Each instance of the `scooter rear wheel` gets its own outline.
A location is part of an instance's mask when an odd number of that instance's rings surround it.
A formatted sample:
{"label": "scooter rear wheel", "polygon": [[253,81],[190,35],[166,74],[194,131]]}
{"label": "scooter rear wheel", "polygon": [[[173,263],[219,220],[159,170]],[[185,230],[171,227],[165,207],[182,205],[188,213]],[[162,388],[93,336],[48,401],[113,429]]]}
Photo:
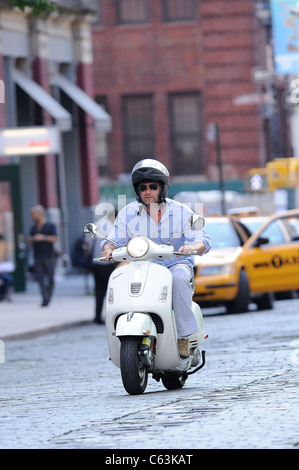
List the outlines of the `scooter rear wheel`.
{"label": "scooter rear wheel", "polygon": [[139,356],[140,342],[139,338],[135,338],[121,337],[120,360],[120,364],[121,374],[123,385],[125,389],[129,394],[134,395],[142,394],[145,390],[147,385],[148,377],[148,370],[144,368]]}
{"label": "scooter rear wheel", "polygon": [[165,373],[162,377],[161,379],[163,384],[165,388],[169,390],[173,390],[182,388],[185,384],[187,378],[187,374],[180,374],[175,372],[173,373]]}

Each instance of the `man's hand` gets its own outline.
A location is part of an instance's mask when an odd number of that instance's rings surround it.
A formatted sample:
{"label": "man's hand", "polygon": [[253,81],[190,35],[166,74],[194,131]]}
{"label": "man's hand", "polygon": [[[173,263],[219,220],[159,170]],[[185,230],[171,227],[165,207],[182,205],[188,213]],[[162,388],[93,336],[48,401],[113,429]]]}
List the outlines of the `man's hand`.
{"label": "man's hand", "polygon": [[[191,254],[194,250],[192,246],[181,246],[178,251],[179,253],[183,253],[185,255],[190,254],[191,256]],[[175,255],[178,257],[180,257],[180,254]]]}
{"label": "man's hand", "polygon": [[101,253],[101,257],[105,257],[106,261],[110,261],[114,262],[114,260],[110,260],[111,255],[115,248],[115,246],[109,243],[108,243],[104,245],[104,248],[102,252]]}
{"label": "man's hand", "polygon": [[28,237],[28,241],[29,245],[31,242],[40,242],[45,241],[51,243],[55,243],[58,239],[59,238],[55,235],[46,235],[41,233],[37,233],[33,235]]}
{"label": "man's hand", "polygon": [[38,233],[33,236],[33,240],[36,242],[43,241],[47,241],[47,239],[46,235],[39,233]]}
{"label": "man's hand", "polygon": [[[179,253],[187,253],[191,255],[191,253],[195,254],[195,250],[197,255],[203,254],[206,249],[206,247],[204,243],[202,242],[198,242],[191,246],[181,246],[178,251]],[[180,254],[175,255],[178,257],[180,257]]]}

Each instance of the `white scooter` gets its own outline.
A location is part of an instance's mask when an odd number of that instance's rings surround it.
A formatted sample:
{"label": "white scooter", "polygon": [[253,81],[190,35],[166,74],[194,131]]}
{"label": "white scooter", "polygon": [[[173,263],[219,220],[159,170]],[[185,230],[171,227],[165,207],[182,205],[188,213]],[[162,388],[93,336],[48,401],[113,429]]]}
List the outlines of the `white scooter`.
{"label": "white scooter", "polygon": [[[164,386],[169,390],[183,387],[188,376],[196,372],[205,365],[205,351],[199,351],[198,347],[206,337],[202,313],[198,304],[192,302],[192,309],[198,324],[198,332],[189,337],[190,357],[187,361],[180,359],[177,346],[177,331],[172,302],[172,275],[169,269],[151,261],[161,258],[172,258],[176,253],[172,245],[158,245],[146,237],[140,236],[131,239],[127,246],[115,248],[110,259],[120,262],[131,261],[118,266],[111,274],[108,285],[106,299],[106,325],[110,357],[112,361],[121,371],[121,375],[124,388],[131,395],[142,394],[146,389],[148,378],[148,373],[152,373],[153,378],[158,381],[161,379]],[[84,229],[85,235],[90,238],[102,238],[115,245],[115,243],[100,234],[95,224],[88,223]],[[204,225],[204,219],[199,216],[192,216],[189,222],[188,229],[200,230]],[[99,261],[105,258],[94,258]],[[188,369],[196,368],[188,373]]]}

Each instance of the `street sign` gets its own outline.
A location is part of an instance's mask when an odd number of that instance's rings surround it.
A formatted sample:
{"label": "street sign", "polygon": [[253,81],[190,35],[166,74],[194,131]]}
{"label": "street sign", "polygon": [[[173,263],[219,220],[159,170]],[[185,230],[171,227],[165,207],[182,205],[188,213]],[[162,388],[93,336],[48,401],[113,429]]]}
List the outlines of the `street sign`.
{"label": "street sign", "polygon": [[262,104],[271,104],[273,101],[273,97],[271,93],[267,92],[265,93],[250,93],[246,94],[236,95],[233,98],[233,104],[236,106],[246,106]]}
{"label": "street sign", "polygon": [[0,103],[5,103],[5,88],[4,81],[2,80],[0,80]]}
{"label": "street sign", "polygon": [[214,142],[216,141],[217,133],[216,127],[215,123],[210,123],[207,127],[206,138],[208,142]]}
{"label": "street sign", "polygon": [[253,67],[251,71],[251,78],[253,83],[257,84],[261,84],[270,83],[272,82],[274,78],[274,74],[273,74],[263,67]]}

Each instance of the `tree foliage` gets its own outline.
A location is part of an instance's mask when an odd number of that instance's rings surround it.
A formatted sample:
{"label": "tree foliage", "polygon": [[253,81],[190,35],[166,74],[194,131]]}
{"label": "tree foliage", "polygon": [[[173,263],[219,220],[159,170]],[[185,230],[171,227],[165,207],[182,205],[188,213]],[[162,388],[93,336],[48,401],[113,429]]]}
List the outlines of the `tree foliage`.
{"label": "tree foliage", "polygon": [[45,12],[45,13],[49,13],[52,11],[57,9],[56,5],[51,1],[49,0],[9,0],[9,3],[13,6],[18,8],[22,11],[24,11],[27,6],[32,8],[32,14],[37,16]]}

